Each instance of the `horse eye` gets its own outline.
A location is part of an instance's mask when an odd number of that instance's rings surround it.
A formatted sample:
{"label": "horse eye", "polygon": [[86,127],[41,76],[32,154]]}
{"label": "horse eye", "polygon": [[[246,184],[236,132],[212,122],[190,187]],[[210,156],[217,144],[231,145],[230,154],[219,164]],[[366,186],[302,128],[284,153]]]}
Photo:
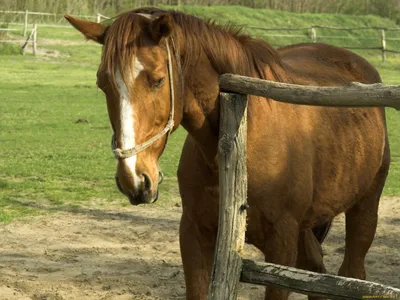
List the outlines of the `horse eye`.
{"label": "horse eye", "polygon": [[160,88],[163,84],[165,80],[165,78],[162,78],[158,80],[153,86],[153,90],[156,89]]}

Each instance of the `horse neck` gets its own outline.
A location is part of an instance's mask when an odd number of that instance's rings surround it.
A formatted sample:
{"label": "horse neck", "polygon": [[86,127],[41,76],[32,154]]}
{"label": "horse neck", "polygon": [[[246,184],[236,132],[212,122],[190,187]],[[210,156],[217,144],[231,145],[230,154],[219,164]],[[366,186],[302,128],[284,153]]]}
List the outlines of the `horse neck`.
{"label": "horse neck", "polygon": [[196,141],[208,165],[214,167],[216,166],[218,137],[219,133],[219,102],[218,97],[219,93],[218,78],[218,73],[214,70],[206,57],[202,54],[196,66],[189,66],[190,71],[184,75],[184,79],[183,112],[181,124]]}
{"label": "horse neck", "polygon": [[[250,67],[248,64],[252,63],[254,54],[248,49],[255,45],[248,45],[253,41],[245,40],[249,48],[247,48],[243,45],[234,37],[227,36],[227,33],[222,33],[221,38],[227,39],[223,47],[217,47],[217,51],[213,48],[208,48],[204,42],[199,45],[194,45],[195,42],[200,43],[200,39],[192,38],[190,42],[192,47],[197,47],[198,51],[190,52],[185,50],[185,46],[184,37],[180,39],[180,51],[183,64],[188,63],[185,67],[186,71],[184,77],[184,98],[182,120],[181,124],[196,141],[208,164],[215,166],[216,162],[219,131],[219,102],[218,97],[219,93],[218,76],[224,73],[234,73],[249,76],[257,76],[256,67]],[[267,75],[269,79],[275,79],[275,74],[266,63],[262,71]],[[209,47],[216,47],[214,43],[208,43]],[[189,58],[184,56],[189,54]]]}

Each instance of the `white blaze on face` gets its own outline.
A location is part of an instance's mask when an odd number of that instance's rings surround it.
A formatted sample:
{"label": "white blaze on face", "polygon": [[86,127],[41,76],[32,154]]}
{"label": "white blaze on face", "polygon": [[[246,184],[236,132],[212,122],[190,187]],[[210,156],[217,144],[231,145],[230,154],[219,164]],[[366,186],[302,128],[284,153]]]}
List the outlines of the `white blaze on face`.
{"label": "white blaze on face", "polygon": [[[120,100],[120,111],[119,111],[121,126],[121,149],[127,149],[132,148],[136,146],[135,141],[135,120],[134,118],[135,114],[133,104],[132,104],[128,89],[125,83],[122,78],[119,67],[117,68],[115,76],[117,84],[119,90]],[[136,164],[137,156],[135,155],[124,160],[127,167],[131,173],[134,181],[135,187],[137,187],[141,181],[136,172]],[[139,74],[144,68],[140,61],[136,59],[134,67],[133,82],[134,83]]]}

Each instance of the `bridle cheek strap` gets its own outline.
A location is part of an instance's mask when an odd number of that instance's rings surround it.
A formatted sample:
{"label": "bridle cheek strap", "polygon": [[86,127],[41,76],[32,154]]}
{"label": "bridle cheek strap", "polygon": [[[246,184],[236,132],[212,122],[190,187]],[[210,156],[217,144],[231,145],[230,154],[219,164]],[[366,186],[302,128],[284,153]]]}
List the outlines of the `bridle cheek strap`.
{"label": "bridle cheek strap", "polygon": [[173,78],[172,65],[171,52],[169,46],[168,39],[166,45],[168,57],[168,72],[170,92],[170,111],[169,118],[164,129],[154,136],[145,142],[134,147],[126,149],[117,148],[116,143],[115,134],[112,135],[112,139],[111,144],[113,153],[117,159],[125,159],[136,155],[150,146],[159,139],[165,135],[169,136],[174,127],[174,95],[175,97],[174,88]]}

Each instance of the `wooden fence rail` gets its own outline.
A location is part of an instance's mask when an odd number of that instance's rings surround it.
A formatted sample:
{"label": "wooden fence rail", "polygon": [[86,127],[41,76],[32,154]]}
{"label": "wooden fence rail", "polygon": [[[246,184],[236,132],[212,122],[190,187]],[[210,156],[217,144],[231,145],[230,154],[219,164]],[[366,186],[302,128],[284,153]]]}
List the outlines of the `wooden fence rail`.
{"label": "wooden fence rail", "polygon": [[311,86],[307,86],[283,83],[265,80],[230,74],[225,74],[220,77],[219,82],[221,90],[244,94],[249,94],[271,98],[277,101],[296,104],[324,106],[344,106],[349,107],[364,106],[385,106],[394,108],[400,111],[400,86],[386,86],[380,83],[372,84],[353,83],[348,86],[331,87]]}
{"label": "wooden fence rail", "polygon": [[333,297],[336,299],[365,299],[368,297],[379,296],[380,299],[396,299],[400,298],[400,289],[395,288],[372,282],[357,279],[318,273],[303,270],[269,263],[259,262],[243,259],[242,266],[243,264],[240,282],[271,286],[284,289],[303,294],[324,297]]}
{"label": "wooden fence rail", "polygon": [[[247,94],[263,96],[282,102],[309,105],[338,106],[385,106],[400,109],[400,86],[366,85],[357,83],[344,87],[311,87],[279,83],[229,74],[220,75],[220,87],[224,92],[220,93],[221,116],[219,150],[220,205],[219,224],[216,248],[209,290],[208,300],[231,300],[236,299],[238,278],[240,273],[240,281],[248,283],[273,286],[309,295],[313,295],[339,299],[360,299],[365,298],[400,299],[400,289],[366,281],[306,271],[289,267],[266,263],[262,263],[241,259],[240,252],[243,247],[245,227],[243,220],[247,203],[246,138],[246,118]],[[226,92],[235,92],[241,94],[230,94]]]}

